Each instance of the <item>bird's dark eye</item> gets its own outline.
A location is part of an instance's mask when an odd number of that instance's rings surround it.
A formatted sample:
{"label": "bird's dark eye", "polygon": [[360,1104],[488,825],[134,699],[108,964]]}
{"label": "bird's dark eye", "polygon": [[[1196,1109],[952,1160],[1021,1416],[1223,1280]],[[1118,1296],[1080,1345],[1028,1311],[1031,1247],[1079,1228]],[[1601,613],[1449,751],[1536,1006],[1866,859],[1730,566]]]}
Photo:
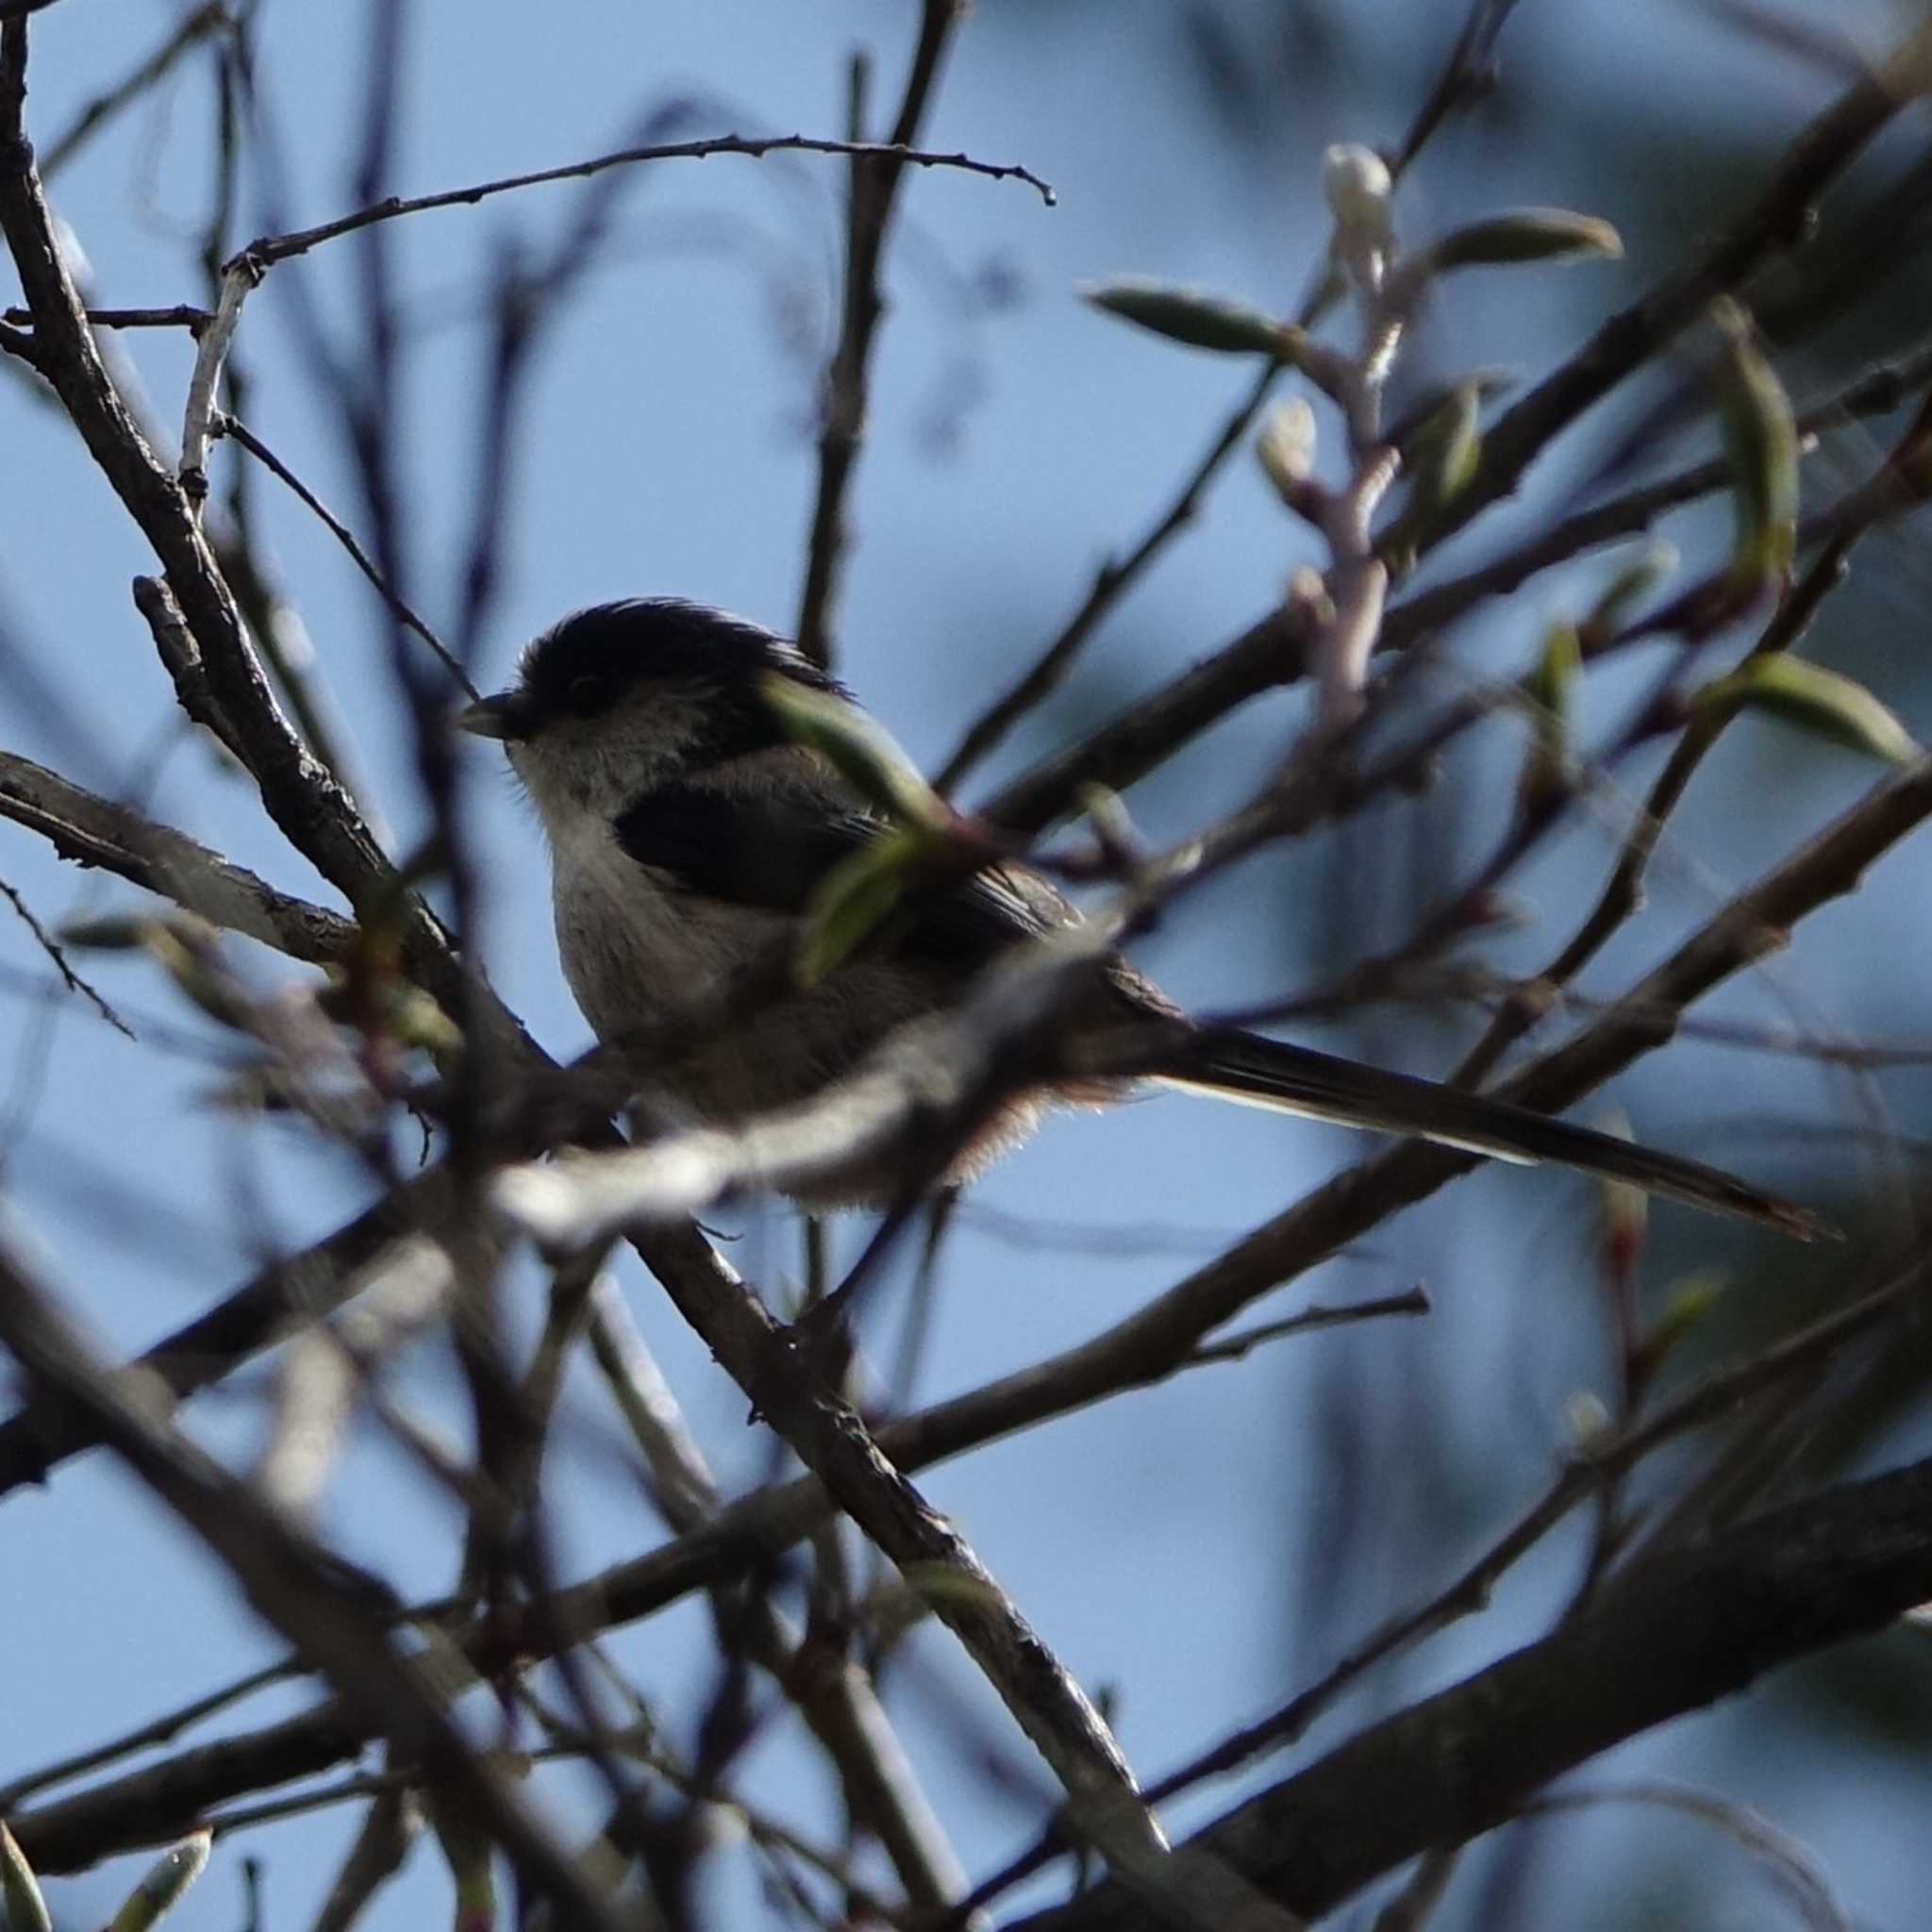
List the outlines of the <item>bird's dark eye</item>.
{"label": "bird's dark eye", "polygon": [[608,708],[613,694],[609,680],[597,675],[584,675],[572,679],[566,690],[566,701],[571,711],[580,717],[591,717]]}

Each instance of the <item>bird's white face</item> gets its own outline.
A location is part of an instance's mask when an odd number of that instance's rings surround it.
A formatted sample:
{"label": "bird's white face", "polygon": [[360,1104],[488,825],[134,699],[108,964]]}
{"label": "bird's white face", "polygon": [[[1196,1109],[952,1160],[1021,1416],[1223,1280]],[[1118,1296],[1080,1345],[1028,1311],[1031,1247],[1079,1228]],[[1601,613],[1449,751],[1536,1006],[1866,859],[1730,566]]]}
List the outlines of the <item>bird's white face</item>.
{"label": "bird's white face", "polygon": [[541,719],[527,735],[505,740],[511,768],[554,841],[578,819],[589,817],[608,824],[639,792],[683,776],[704,716],[701,688],[687,680],[666,681],[637,677],[600,711],[582,716],[566,710]]}
{"label": "bird's white face", "polygon": [[471,708],[459,721],[466,730],[504,741],[512,767],[556,845],[569,839],[583,818],[608,824],[643,792],[691,781],[727,790],[771,784],[784,759],[809,760],[789,743],[761,694],[763,675],[775,669],[821,688],[829,684],[780,639],[744,620],[669,600],[643,600],[582,611],[536,641],[525,654],[513,687]]}
{"label": "bird's white face", "polygon": [[673,602],[600,608],[568,620],[526,650],[513,687],[473,707],[460,721],[466,729],[503,741],[515,776],[536,810],[558,860],[608,843],[612,826],[641,796],[692,784],[709,792],[753,796],[780,789],[824,792],[828,810],[849,808],[845,788],[815,754],[791,741],[762,693],[774,670],[818,688],[835,688],[777,637],[745,622]]}

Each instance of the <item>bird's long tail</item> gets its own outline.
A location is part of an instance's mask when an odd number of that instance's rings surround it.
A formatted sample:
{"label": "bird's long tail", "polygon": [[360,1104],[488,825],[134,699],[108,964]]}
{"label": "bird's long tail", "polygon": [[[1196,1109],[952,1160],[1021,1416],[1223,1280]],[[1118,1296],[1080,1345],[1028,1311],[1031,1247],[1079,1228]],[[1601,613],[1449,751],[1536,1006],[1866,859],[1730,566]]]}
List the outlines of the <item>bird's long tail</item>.
{"label": "bird's long tail", "polygon": [[1199,1033],[1157,1076],[1162,1083],[1353,1126],[1427,1140],[1509,1162],[1554,1162],[1611,1179],[1709,1211],[1750,1219],[1807,1241],[1832,1231],[1818,1216],[1709,1166],[1660,1153],[1503,1101],[1251,1034],[1228,1031]]}

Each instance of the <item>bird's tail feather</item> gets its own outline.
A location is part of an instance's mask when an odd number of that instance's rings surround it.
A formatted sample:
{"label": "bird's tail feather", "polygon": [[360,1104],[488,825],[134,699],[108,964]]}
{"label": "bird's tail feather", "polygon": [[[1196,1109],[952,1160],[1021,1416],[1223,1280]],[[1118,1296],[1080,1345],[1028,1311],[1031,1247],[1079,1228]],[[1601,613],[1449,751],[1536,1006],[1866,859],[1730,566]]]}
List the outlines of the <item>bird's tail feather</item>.
{"label": "bird's tail feather", "polygon": [[1250,1034],[1203,1032],[1183,1051],[1183,1064],[1158,1073],[1162,1083],[1357,1127],[1424,1139],[1501,1160],[1564,1164],[1705,1209],[1757,1221],[1798,1239],[1812,1240],[1831,1231],[1817,1216],[1714,1168],[1642,1147],[1611,1135],[1574,1125],[1504,1101]]}

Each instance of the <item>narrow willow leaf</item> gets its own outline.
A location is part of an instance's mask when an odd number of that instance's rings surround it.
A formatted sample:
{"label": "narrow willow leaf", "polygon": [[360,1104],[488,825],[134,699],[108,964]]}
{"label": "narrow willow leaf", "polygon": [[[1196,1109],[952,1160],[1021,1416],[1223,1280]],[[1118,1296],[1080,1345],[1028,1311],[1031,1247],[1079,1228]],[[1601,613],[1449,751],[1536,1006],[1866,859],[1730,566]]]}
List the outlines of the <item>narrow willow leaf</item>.
{"label": "narrow willow leaf", "polygon": [[1616,227],[1603,219],[1561,209],[1530,208],[1487,218],[1453,231],[1429,245],[1421,258],[1432,275],[1465,268],[1596,258],[1616,260],[1624,251]]}
{"label": "narrow willow leaf", "polygon": [[1732,568],[1734,579],[1754,585],[1781,579],[1790,565],[1795,547],[1800,442],[1790,406],[1781,382],[1757,344],[1750,319],[1740,306],[1726,297],[1712,305],[1711,317],[1724,342],[1717,375],[1718,396],[1726,446],[1733,468],[1737,524]]}
{"label": "narrow willow leaf", "polygon": [[0,1821],[0,1905],[5,1907],[0,1921],[10,1932],[53,1932],[53,1925],[31,1866],[3,1821]]}
{"label": "narrow willow leaf", "polygon": [[835,865],[814,891],[807,911],[796,967],[801,983],[808,987],[820,983],[849,957],[891,913],[908,889],[932,848],[931,836],[906,827],[887,835]]}
{"label": "narrow willow leaf", "polygon": [[1241,302],[1206,291],[1136,278],[1124,278],[1081,288],[1082,298],[1096,308],[1166,338],[1194,347],[1224,353],[1260,355],[1289,362],[1298,358],[1303,332]]}
{"label": "narrow willow leaf", "polygon": [[1407,460],[1415,478],[1411,493],[1424,498],[1431,508],[1444,508],[1461,492],[1474,474],[1480,452],[1478,423],[1483,391],[1478,380],[1471,380],[1455,384],[1436,411],[1419,426]]}
{"label": "narrow willow leaf", "polygon": [[1452,383],[1434,383],[1420,391],[1403,416],[1388,429],[1386,440],[1401,451],[1406,468],[1411,465],[1424,437],[1460,388],[1473,387],[1479,404],[1486,403],[1513,388],[1519,378],[1507,372],[1492,368],[1474,370]]}
{"label": "narrow willow leaf", "polygon": [[178,1903],[206,1868],[212,1842],[211,1833],[204,1829],[170,1847],[149,1870],[111,1921],[108,1932],[146,1932]]}
{"label": "narrow willow leaf", "polygon": [[104,951],[138,951],[146,948],[152,920],[139,915],[110,914],[69,922],[58,927],[56,937],[65,945],[75,949]]}
{"label": "narrow willow leaf", "polygon": [[1560,623],[1551,627],[1537,666],[1523,679],[1523,691],[1531,720],[1531,741],[1518,786],[1518,806],[1526,814],[1569,792],[1574,781],[1574,743],[1575,697],[1582,673],[1582,649],[1576,629]]}
{"label": "narrow willow leaf", "polygon": [[1647,1379],[1656,1373],[1672,1352],[1693,1334],[1720,1301],[1728,1285],[1725,1275],[1716,1272],[1700,1272],[1684,1278],[1671,1291],[1660,1315],[1639,1343],[1635,1365]]}
{"label": "narrow willow leaf", "polygon": [[1731,675],[1708,685],[1692,697],[1693,710],[1740,705],[1767,710],[1812,734],[1894,764],[1909,762],[1922,751],[1896,715],[1860,683],[1815,663],[1784,653],[1754,658]]}
{"label": "narrow willow leaf", "polygon": [[950,825],[954,815],[887,731],[855,706],[831,693],[815,691],[774,672],[763,678],[762,694],[789,735],[822,754],[867,801],[904,822],[938,829]]}
{"label": "narrow willow leaf", "polygon": [[1445,512],[1474,476],[1480,458],[1479,414],[1483,391],[1477,379],[1456,384],[1430,416],[1415,431],[1406,458],[1414,477],[1401,512],[1379,540],[1378,549],[1398,573],[1408,569]]}
{"label": "narrow willow leaf", "polygon": [[1586,658],[1603,647],[1622,631],[1637,606],[1668,578],[1677,567],[1678,554],[1674,546],[1659,539],[1608,582],[1577,629]]}
{"label": "narrow willow leaf", "polygon": [[350,1024],[375,1026],[402,1046],[425,1052],[441,1062],[450,1060],[462,1050],[462,1032],[434,997],[422,990],[393,980],[377,986],[373,1001],[363,990],[335,978],[316,995],[318,1006],[329,1018]]}
{"label": "narrow willow leaf", "polygon": [[207,1016],[225,1026],[247,1031],[251,1018],[246,998],[221,969],[215,947],[185,920],[150,921],[145,936],[147,950],[168,974],[179,991]]}

